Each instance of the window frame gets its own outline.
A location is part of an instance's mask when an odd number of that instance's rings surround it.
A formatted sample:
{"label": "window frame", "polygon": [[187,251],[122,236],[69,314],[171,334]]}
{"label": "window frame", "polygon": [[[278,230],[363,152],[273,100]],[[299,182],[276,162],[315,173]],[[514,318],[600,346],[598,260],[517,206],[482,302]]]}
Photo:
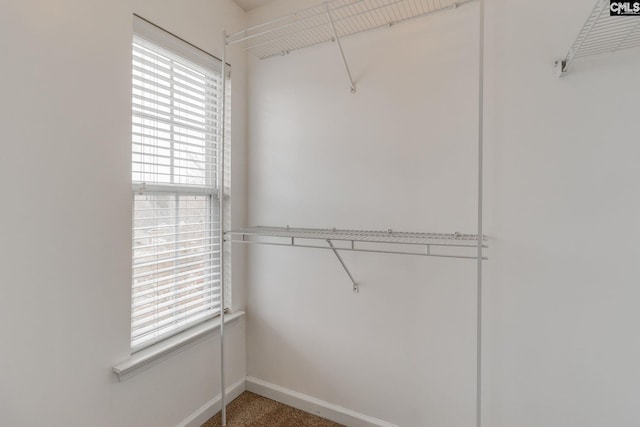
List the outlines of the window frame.
{"label": "window frame", "polygon": [[[220,193],[225,191],[220,188],[220,162],[225,160],[220,158],[220,148],[227,138],[221,138],[217,130],[221,115],[219,103],[215,122],[216,136],[211,138],[214,149],[212,151],[214,169],[209,171],[213,174],[205,178],[205,186],[196,186],[185,184],[146,183],[141,181],[137,182],[133,180],[133,169],[131,176],[132,202],[132,222],[135,214],[136,204],[135,197],[139,194],[173,194],[178,198],[187,195],[204,196],[208,197],[208,216],[211,226],[207,229],[209,236],[207,241],[211,248],[211,253],[216,252],[212,249],[219,243],[219,238],[221,231],[219,217],[216,228],[214,219],[219,216]],[[195,64],[211,73],[221,76],[222,64],[220,60],[188,42],[164,30],[141,17],[134,15],[134,37],[132,45],[140,39],[174,55]],[[214,301],[217,292],[219,302],[210,315],[204,316],[190,323],[173,328],[169,331],[155,337],[147,339],[134,345],[134,279],[133,275],[134,267],[134,255],[132,251],[131,308],[130,326],[132,335],[130,340],[131,352],[135,353],[148,348],[221,315],[221,309],[227,310],[229,299],[229,292],[225,292],[225,301],[221,303],[219,299],[225,282],[224,277],[220,277],[222,257],[221,251],[225,249],[218,246],[218,253],[214,261],[207,271],[212,278],[217,270],[218,278],[218,283],[211,288],[213,297],[210,301]],[[132,130],[132,152],[135,145]],[[206,186],[206,179],[210,179],[211,185]],[[132,101],[132,119],[134,116],[134,106]],[[132,233],[135,229],[135,223],[132,223]],[[227,90],[227,97],[229,93],[229,84]],[[132,156],[132,169],[134,160]],[[222,92],[219,86],[218,91]],[[228,110],[226,115],[228,120]]]}

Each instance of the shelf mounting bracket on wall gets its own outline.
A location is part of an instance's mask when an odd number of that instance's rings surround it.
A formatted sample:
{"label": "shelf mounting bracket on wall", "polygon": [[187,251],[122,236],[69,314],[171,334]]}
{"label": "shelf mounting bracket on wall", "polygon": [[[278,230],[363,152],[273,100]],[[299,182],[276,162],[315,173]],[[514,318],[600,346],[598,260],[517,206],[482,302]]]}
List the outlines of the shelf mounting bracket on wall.
{"label": "shelf mounting bracket on wall", "polygon": [[333,252],[342,266],[352,283],[353,285],[353,292],[355,293],[359,293],[359,286],[355,280],[354,279],[346,265],[335,247],[330,239],[326,239],[326,241],[331,248]]}
{"label": "shelf mounting bracket on wall", "polygon": [[356,94],[356,86],[353,79],[345,56],[340,39],[337,33],[334,21],[329,8],[329,4],[330,3],[326,2],[326,11],[329,21],[333,35],[332,39],[336,42],[340,52],[343,63],[345,67],[348,78],[350,82],[350,89],[351,93]]}
{"label": "shelf mounting bracket on wall", "polygon": [[487,259],[481,254],[476,251],[480,248],[487,248],[487,237],[483,236],[478,243],[478,235],[456,233],[447,233],[396,232],[390,229],[385,231],[330,229],[279,227],[269,227],[259,226],[227,231],[225,235],[225,241],[234,243],[264,245],[331,250],[336,256],[352,283],[354,293],[359,293],[359,286],[339,253],[342,251],[391,254],[468,259],[476,260],[480,256],[482,261]]}

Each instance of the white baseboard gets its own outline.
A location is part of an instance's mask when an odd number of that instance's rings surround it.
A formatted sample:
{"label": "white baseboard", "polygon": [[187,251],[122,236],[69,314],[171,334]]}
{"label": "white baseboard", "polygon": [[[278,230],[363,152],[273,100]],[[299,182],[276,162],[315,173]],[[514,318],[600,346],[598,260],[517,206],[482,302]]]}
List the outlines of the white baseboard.
{"label": "white baseboard", "polygon": [[300,393],[251,377],[246,377],[246,390],[262,396],[279,402],[349,427],[399,427],[395,425],[321,400],[304,394]]}
{"label": "white baseboard", "polygon": [[[199,427],[210,418],[216,414],[221,410],[221,394],[218,395],[201,407],[183,421],[176,426],[178,427]],[[233,400],[246,390],[245,379],[243,379],[227,388],[226,395],[227,403]]]}

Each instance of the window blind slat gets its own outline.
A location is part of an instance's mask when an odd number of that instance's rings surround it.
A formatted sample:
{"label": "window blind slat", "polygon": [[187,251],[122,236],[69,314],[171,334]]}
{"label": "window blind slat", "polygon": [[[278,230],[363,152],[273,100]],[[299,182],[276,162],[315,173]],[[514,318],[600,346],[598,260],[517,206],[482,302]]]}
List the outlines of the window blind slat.
{"label": "window blind slat", "polygon": [[[170,295],[160,300],[160,303],[156,297],[151,302],[139,297],[134,305],[136,312],[136,319],[148,318],[147,314],[152,312],[161,313],[166,313],[170,311],[166,307],[176,307],[175,310],[184,310],[183,302],[188,301],[194,301],[204,295],[213,295],[209,285],[220,282],[216,279],[205,282],[199,282],[195,285],[189,286],[183,286],[180,292],[168,292]],[[185,282],[190,284],[195,282]]]}
{"label": "window blind slat", "polygon": [[[153,258],[157,261],[171,257],[184,252],[189,252],[189,254],[208,253],[213,253],[213,243],[195,246],[185,246],[181,244],[183,242],[177,242],[172,244],[177,248],[166,250],[162,250],[150,251],[140,250],[136,247],[133,251],[137,254],[132,259],[137,260],[148,258]],[[167,246],[164,244],[160,244],[156,247]],[[206,239],[210,241],[212,239]]]}
{"label": "window blind slat", "polygon": [[[220,261],[215,259],[213,260],[198,261],[187,264],[182,264],[176,267],[173,266],[160,269],[155,269],[145,272],[140,273],[135,279],[139,280],[134,283],[133,287],[136,288],[136,297],[146,291],[141,288],[147,287],[154,283],[158,290],[163,290],[165,286],[160,284],[166,281],[171,281],[182,276],[176,272],[175,275],[167,274],[169,272],[174,272],[177,270],[190,268],[194,271],[203,265],[207,265],[206,269],[212,273],[219,273]],[[146,279],[150,276],[157,276],[152,279]],[[183,272],[191,274],[189,270],[182,271]],[[142,284],[143,280],[144,279],[145,285]]]}
{"label": "window blind slat", "polygon": [[[165,246],[176,245],[176,241],[168,241],[163,243],[155,243],[144,245],[137,245],[133,248],[138,251],[145,249],[160,247]],[[201,242],[203,243],[211,241],[211,237],[207,236],[203,237],[188,239],[184,239],[178,240],[179,244],[185,244],[197,242]],[[214,243],[209,246],[215,247],[219,247],[219,243]],[[175,235],[169,234],[163,236],[172,237]]]}
{"label": "window blind slat", "polygon": [[[135,161],[136,164],[143,165],[151,165],[156,164],[143,161],[143,159],[149,158],[168,159],[173,160],[173,164],[176,165],[176,162],[188,162],[196,165],[188,168],[194,170],[201,171],[205,168],[209,168],[213,167],[212,156],[205,154],[189,153],[171,148],[155,148],[156,152],[152,152],[150,147],[141,147],[144,149],[149,151],[140,151],[136,148],[140,146],[137,143],[131,153],[136,157],[141,159]],[[186,166],[177,165],[183,168]]]}
{"label": "window blind slat", "polygon": [[161,75],[153,75],[147,70],[144,72],[134,69],[132,84],[137,89],[144,93],[152,91],[158,94],[163,98],[186,99],[192,101],[197,105],[212,109],[218,105],[217,96],[211,88],[204,88],[200,90],[193,90],[190,86],[173,76],[166,78]]}
{"label": "window blind slat", "polygon": [[[201,108],[202,111],[195,111],[196,107],[191,107],[191,110],[177,105],[171,105],[167,106],[164,102],[157,102],[147,99],[138,99],[134,96],[133,101],[133,108],[148,113],[161,115],[166,118],[174,118],[176,117],[182,120],[187,119],[192,120],[195,124],[200,125],[202,122],[202,118],[212,118],[217,112],[212,109]],[[173,111],[170,114],[168,110]]]}
{"label": "window blind slat", "polygon": [[[134,154],[145,155],[157,155],[150,150],[168,152],[166,151],[173,152],[176,157],[183,160],[191,160],[190,155],[197,159],[204,158],[206,163],[213,167],[216,156],[212,154],[202,153],[180,149],[175,147],[171,148],[166,148],[160,149],[156,146],[149,144],[134,142],[133,151]],[[181,143],[176,141],[175,145],[184,145]],[[148,150],[150,151],[138,151],[141,150]]]}
{"label": "window blind slat", "polygon": [[[142,153],[132,153],[134,159],[132,163],[134,171],[152,173],[158,173],[166,167],[172,168],[164,172],[165,175],[176,176],[185,176],[204,179],[208,177],[211,181],[212,177],[206,173],[207,162],[202,160],[178,158],[174,156],[168,156]],[[166,159],[171,159],[167,163]],[[161,168],[156,170],[155,168]]]}
{"label": "window blind slat", "polygon": [[172,65],[179,70],[179,72],[190,75],[197,78],[201,78],[203,77],[215,83],[213,85],[220,85],[221,79],[219,72],[215,72],[212,74],[209,72],[203,72],[199,65],[196,70],[191,66],[183,64],[179,62],[172,62],[171,56],[174,55],[156,46],[152,48],[143,46],[145,41],[140,40],[143,44],[137,43],[135,44],[132,51],[133,55],[133,62],[143,60],[147,61],[153,66],[159,66],[166,70],[170,70]]}
{"label": "window blind slat", "polygon": [[[199,172],[205,172],[206,162],[201,162],[204,163],[202,167],[192,166],[188,166],[184,163],[198,163],[197,160],[186,159],[169,156],[160,156],[153,154],[141,154],[133,152],[132,154],[138,155],[148,160],[158,159],[162,161],[161,159],[172,159],[174,162],[173,166],[174,170],[173,172],[160,173],[156,172],[159,175],[180,176],[184,177],[203,178],[203,180],[206,176],[195,174],[190,175],[184,172],[192,171]],[[134,165],[135,171],[143,173],[154,173],[153,169],[149,170],[148,168],[154,168],[160,166],[171,166],[171,162],[167,165],[158,162],[142,161],[135,160],[131,163]],[[178,169],[181,173],[176,173],[174,169]],[[213,176],[209,176],[209,180],[213,180]],[[135,168],[137,165],[142,169]],[[175,164],[179,161],[183,163]]]}
{"label": "window blind slat", "polygon": [[194,258],[202,258],[207,259],[206,257],[213,255],[219,256],[219,250],[214,252],[203,252],[186,255],[182,256],[168,257],[162,259],[158,259],[146,262],[134,263],[134,269],[143,268],[160,264],[164,264],[170,262],[180,261],[185,260],[191,260]]}
{"label": "window blind slat", "polygon": [[[195,132],[204,134],[211,137],[216,137],[216,132],[214,126],[206,123],[203,123],[198,125],[194,125],[186,123],[179,118],[166,118],[151,114],[135,110],[133,116],[135,118],[148,121],[152,123],[161,123],[176,128],[190,130]],[[166,132],[170,132],[170,129],[161,129],[149,124],[137,123],[136,124],[143,127],[151,127]]]}
{"label": "window blind slat", "polygon": [[188,107],[199,109],[206,109],[216,113],[218,112],[218,103],[214,101],[210,101],[205,104],[201,101],[196,102],[192,102],[188,99],[171,99],[170,94],[157,91],[153,89],[150,85],[142,86],[133,81],[132,88],[132,95],[145,100],[164,103],[165,100],[173,103],[181,108]]}
{"label": "window blind slat", "polygon": [[[197,267],[203,264],[203,261],[196,261],[188,263],[183,263],[178,266],[171,266],[162,268],[158,268],[146,271],[141,271],[133,275],[134,280],[153,275],[164,273],[168,271],[173,271],[177,269],[186,268],[192,268]],[[213,272],[217,271],[215,265],[219,265],[219,259],[215,259],[212,261],[216,263],[213,268]],[[135,281],[134,284],[135,287]]]}
{"label": "window blind slat", "polygon": [[202,277],[215,277],[217,274],[217,270],[213,271],[212,266],[207,262],[202,262],[201,265],[205,265],[204,267],[178,272],[171,274],[159,275],[149,280],[135,282],[133,286],[135,289],[137,298],[148,295],[150,293],[163,291],[169,289],[179,283],[181,284],[189,281],[186,278],[192,277],[196,274],[202,273],[195,278],[199,279]]}
{"label": "window blind slat", "polygon": [[[161,229],[179,227],[192,227],[195,225],[193,224],[182,224],[178,225],[169,224],[165,225],[160,225],[144,226],[136,227],[136,231],[142,231],[156,229]],[[215,222],[209,222],[197,223],[197,225],[212,225],[219,224],[217,221]],[[173,217],[176,218],[178,217]]]}
{"label": "window blind slat", "polygon": [[[172,109],[174,112],[184,114],[199,116],[206,116],[211,117],[217,115],[217,110],[214,108],[206,105],[198,106],[184,102],[165,102],[159,97],[153,97],[145,96],[134,93],[132,95],[132,104],[139,107],[145,107],[159,111]],[[147,92],[145,95],[149,95]]]}
{"label": "window blind slat", "polygon": [[[143,145],[153,147],[157,146],[153,144],[148,144],[144,143],[148,140],[151,140],[151,142],[156,142],[160,141],[167,142],[173,142],[177,145],[188,147],[192,147],[202,149],[204,138],[198,138],[194,136],[188,137],[189,141],[161,137],[157,135],[153,135],[153,136],[134,131],[132,132],[134,145]],[[210,148],[215,152],[217,149],[217,143]]]}
{"label": "window blind slat", "polygon": [[134,83],[140,84],[144,87],[151,87],[159,89],[164,95],[178,99],[182,97],[193,100],[197,100],[198,103],[202,103],[206,107],[213,107],[213,101],[212,100],[215,95],[207,88],[197,89],[187,81],[173,75],[166,77],[159,75],[154,75],[152,71],[143,69],[134,66]]}
{"label": "window blind slat", "polygon": [[[207,288],[193,289],[190,293],[185,293],[167,298],[163,301],[150,304],[142,304],[136,308],[137,312],[137,316],[133,319],[133,325],[137,327],[141,327],[149,325],[162,319],[168,319],[174,315],[184,312],[203,304],[210,305],[213,298],[219,299],[219,293],[214,294]],[[218,285],[219,281],[205,283],[208,287],[212,284]]]}
{"label": "window blind slat", "polygon": [[[149,64],[155,66],[157,61],[159,67],[160,66],[168,70],[171,64],[171,60],[166,57],[148,49],[146,49],[142,46],[137,44],[133,48],[133,53],[134,61],[144,60],[149,62]],[[197,71],[179,64],[175,64],[182,72],[196,77],[204,75],[206,79],[217,85],[221,84],[221,79],[219,73],[213,74],[208,74]]]}
{"label": "window blind slat", "polygon": [[[152,139],[158,136],[162,138],[168,138],[172,137],[176,141],[181,141],[181,138],[186,138],[188,143],[190,139],[208,141],[212,144],[215,144],[217,137],[217,131],[208,133],[200,131],[193,131],[185,132],[180,128],[175,128],[171,130],[172,123],[164,123],[159,120],[152,123],[141,123],[141,118],[133,116],[133,126],[134,132],[141,132],[146,138],[150,138]],[[213,148],[215,145],[211,145]],[[167,127],[162,127],[163,125]]]}
{"label": "window blind slat", "polygon": [[147,65],[137,61],[134,61],[133,69],[134,73],[134,80],[143,79],[155,83],[164,82],[163,87],[170,88],[174,88],[178,87],[183,89],[187,93],[193,95],[198,95],[204,102],[217,96],[212,89],[214,88],[204,79],[198,80],[186,74],[178,74],[171,70],[166,70],[160,74],[154,65]]}
{"label": "window blind slat", "polygon": [[[151,317],[150,319],[143,319],[132,322],[132,326],[137,329],[140,329],[140,332],[146,332],[151,328],[155,328],[162,327],[179,320],[179,317],[187,317],[201,311],[201,301],[197,300],[182,305],[179,307]],[[207,298],[205,303],[207,308],[213,308],[217,306],[219,307],[219,303],[212,302],[212,298]]]}
{"label": "window blind slat", "polygon": [[154,114],[157,114],[165,118],[189,118],[199,125],[204,122],[213,121],[218,113],[217,109],[212,106],[206,105],[200,107],[196,107],[191,104],[180,102],[175,102],[168,106],[160,99],[156,100],[147,98],[142,99],[132,98],[132,105],[135,110],[145,110]]}
{"label": "window blind slat", "polygon": [[[143,208],[133,209],[137,220],[144,221],[148,221],[152,220],[157,221],[172,221],[179,217],[164,212],[159,212],[155,209],[142,207]],[[194,223],[205,224],[217,224],[216,220],[204,222],[202,220],[203,215],[207,215],[206,211],[199,213],[197,211],[192,214],[179,216],[182,221],[193,221]],[[165,235],[156,235],[156,237],[172,236],[177,234],[173,232]],[[194,192],[194,198],[203,195],[200,193],[196,193],[194,189],[190,190]],[[141,193],[138,195],[142,197],[146,194]],[[206,193],[206,197],[210,197],[212,196]],[[156,227],[155,223],[151,226]]]}
{"label": "window blind slat", "polygon": [[137,351],[187,329],[192,326],[219,315],[220,313],[220,305],[211,306],[209,310],[201,312],[197,312],[188,316],[182,317],[167,326],[162,326],[154,329],[149,327],[144,331],[132,336],[131,347],[133,351]]}

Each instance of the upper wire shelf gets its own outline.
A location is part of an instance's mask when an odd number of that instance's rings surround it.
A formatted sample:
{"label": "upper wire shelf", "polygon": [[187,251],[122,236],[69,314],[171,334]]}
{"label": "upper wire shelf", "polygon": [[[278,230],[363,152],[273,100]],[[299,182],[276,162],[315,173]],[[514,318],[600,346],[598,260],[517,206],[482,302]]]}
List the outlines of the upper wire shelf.
{"label": "upper wire shelf", "polygon": [[560,75],[567,72],[568,68],[573,61],[583,57],[605,53],[611,53],[640,46],[640,15],[630,16],[609,16],[610,0],[597,0],[596,4],[565,58],[557,63]]}
{"label": "upper wire shelf", "polygon": [[230,45],[245,43],[245,49],[261,59],[277,55],[283,55],[295,50],[330,41],[371,30],[392,25],[415,18],[455,7],[474,0],[330,0],[311,7],[228,35],[225,42]]}

